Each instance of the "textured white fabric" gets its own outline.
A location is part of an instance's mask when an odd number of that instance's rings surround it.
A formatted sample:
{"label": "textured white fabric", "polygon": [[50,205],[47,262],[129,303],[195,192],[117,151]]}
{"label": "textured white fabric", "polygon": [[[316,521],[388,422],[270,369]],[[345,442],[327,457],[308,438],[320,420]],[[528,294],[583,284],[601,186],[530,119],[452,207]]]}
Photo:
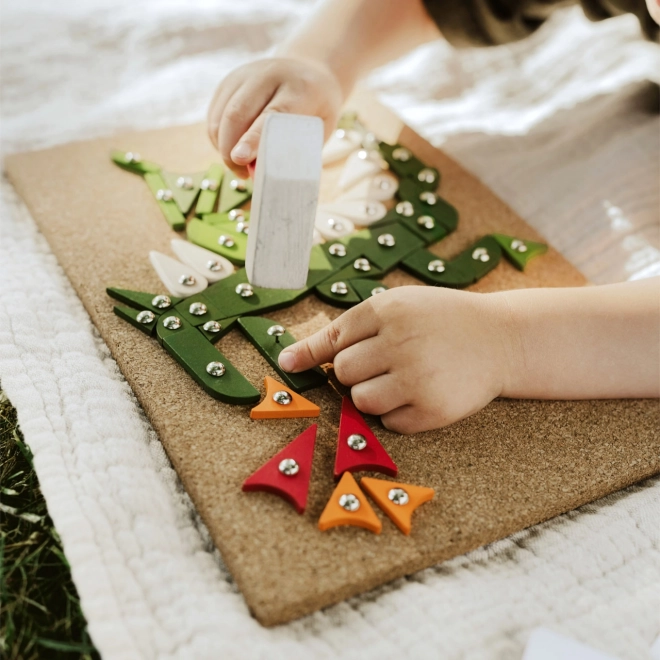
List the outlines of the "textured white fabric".
{"label": "textured white fabric", "polygon": [[[622,658],[645,658],[660,629],[660,480],[654,479],[492,545],[275,630],[264,630],[252,619],[172,469],[159,442],[45,242],[9,185],[3,180],[0,227],[0,379],[19,416],[51,514],[62,539],[93,638],[104,658],[287,658],[310,657],[519,658],[530,630],[540,624]],[[2,18],[3,152],[31,148],[123,130],[202,120],[209,96],[223,71],[269,47],[308,5],[301,1],[214,2],[202,0],[88,0],[84,2],[4,1]],[[440,43],[411,57],[439,85],[393,70],[379,72],[375,82],[434,141],[464,130],[519,135],[563,108],[659,73],[657,50],[638,40],[636,26],[626,18],[593,27],[575,11],[559,16],[525,44],[487,51],[452,54]],[[574,38],[580,58],[566,46]],[[505,75],[504,64],[517,72]]]}

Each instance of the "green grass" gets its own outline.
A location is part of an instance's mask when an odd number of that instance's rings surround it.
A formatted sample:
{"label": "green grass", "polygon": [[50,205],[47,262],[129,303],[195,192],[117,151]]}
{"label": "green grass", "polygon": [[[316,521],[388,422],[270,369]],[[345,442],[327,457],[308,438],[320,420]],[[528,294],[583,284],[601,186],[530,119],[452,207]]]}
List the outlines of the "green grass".
{"label": "green grass", "polygon": [[49,516],[32,463],[31,452],[24,442],[17,424],[16,412],[0,389],[0,595],[2,606],[0,614],[0,656],[9,660],[100,658],[88,635],[78,596],[72,581],[68,563],[63,553],[60,540]]}

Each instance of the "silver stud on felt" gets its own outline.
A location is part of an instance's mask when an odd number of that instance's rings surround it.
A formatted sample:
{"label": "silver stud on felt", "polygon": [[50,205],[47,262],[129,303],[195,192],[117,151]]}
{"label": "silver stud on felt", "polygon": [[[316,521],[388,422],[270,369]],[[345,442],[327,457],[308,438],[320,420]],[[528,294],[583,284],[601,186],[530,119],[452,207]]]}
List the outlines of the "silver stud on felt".
{"label": "silver stud on felt", "polygon": [[331,293],[338,295],[346,295],[348,292],[348,288],[345,282],[341,281],[337,281],[331,285]]}
{"label": "silver stud on felt", "polygon": [[208,374],[214,377],[220,377],[224,375],[226,371],[225,365],[220,362],[215,361],[208,364],[207,363],[206,370]]}
{"label": "silver stud on felt", "polygon": [[273,396],[273,400],[277,403],[281,405],[288,405],[292,403],[293,399],[292,395],[288,392],[284,390],[274,392]]}
{"label": "silver stud on felt", "polygon": [[156,198],[160,201],[168,202],[173,200],[173,194],[171,190],[167,189],[159,189],[156,194]]}
{"label": "silver stud on felt", "polygon": [[343,139],[346,138],[346,131],[343,129],[339,129],[335,130],[334,136],[339,139]]}
{"label": "silver stud on felt", "polygon": [[201,316],[207,313],[208,310],[206,304],[199,302],[193,302],[189,307],[189,313],[195,316]]}
{"label": "silver stud on felt", "polygon": [[129,163],[137,163],[141,162],[141,157],[139,153],[135,152],[126,152],[125,155],[125,160]]}
{"label": "silver stud on felt", "polygon": [[430,184],[436,182],[436,175],[435,171],[429,168],[424,168],[418,172],[417,178],[421,182]]}
{"label": "silver stud on felt", "polygon": [[391,488],[388,493],[388,499],[392,502],[397,505],[402,506],[406,505],[409,501],[409,497],[407,492],[402,488]]}
{"label": "silver stud on felt", "polygon": [[234,190],[238,191],[239,192],[244,192],[247,190],[246,183],[244,180],[240,179],[232,179],[230,182],[230,187]]}
{"label": "silver stud on felt", "polygon": [[220,235],[218,239],[218,244],[229,248],[234,247],[235,243],[234,239],[232,237],[224,235]]}
{"label": "silver stud on felt", "polygon": [[214,321],[209,321],[205,323],[202,327],[204,331],[214,334],[221,331],[222,327],[220,322],[213,320]]}
{"label": "silver stud on felt", "polygon": [[343,223],[340,221],[333,218],[328,218],[327,222],[329,226],[333,229],[338,232],[344,231],[345,227]]}
{"label": "silver stud on felt", "polygon": [[403,147],[399,147],[394,149],[392,153],[392,158],[397,161],[404,162],[409,161],[413,154],[407,149]]}
{"label": "silver stud on felt", "polygon": [[511,244],[511,249],[520,253],[523,253],[527,251],[527,247],[526,245],[522,240],[518,239],[514,239]]}
{"label": "silver stud on felt", "polygon": [[239,209],[232,209],[228,214],[228,219],[231,221],[245,220],[245,215],[243,211]]}
{"label": "silver stud on felt", "polygon": [[155,307],[159,309],[168,309],[171,305],[171,300],[169,296],[165,295],[157,295],[152,299],[151,304]]}
{"label": "silver stud on felt", "polygon": [[405,217],[411,217],[414,213],[414,208],[411,202],[406,200],[407,201],[402,201],[397,204],[395,208],[396,212],[400,215],[402,215]]}
{"label": "silver stud on felt", "polygon": [[284,327],[278,324],[271,326],[267,329],[267,333],[269,336],[273,336],[277,339],[285,334],[286,331]]}
{"label": "silver stud on felt", "polygon": [[367,445],[367,440],[363,435],[359,434],[350,434],[347,439],[347,443],[350,448],[356,451],[360,451],[364,449]]}
{"label": "silver stud on felt", "polygon": [[139,313],[136,318],[138,322],[144,324],[148,324],[154,321],[155,317],[154,313],[148,310],[144,310]]}
{"label": "silver stud on felt", "polygon": [[241,233],[248,234],[249,228],[249,224],[243,221],[239,221],[236,225],[236,230]]}
{"label": "silver stud on felt", "polygon": [[163,324],[164,327],[169,330],[176,330],[181,328],[182,324],[181,319],[176,316],[169,316],[164,319]]}
{"label": "silver stud on felt", "polygon": [[432,216],[426,215],[422,215],[417,218],[417,223],[419,226],[429,230],[435,228],[435,220]]}
{"label": "silver stud on felt", "polygon": [[223,270],[223,266],[221,262],[217,260],[210,260],[206,263],[206,267],[209,271],[214,272],[219,272]]}
{"label": "silver stud on felt", "polygon": [[371,265],[368,259],[364,258],[359,258],[354,261],[353,265],[354,269],[363,272],[367,272],[371,270]]}
{"label": "silver stud on felt", "polygon": [[371,290],[371,295],[377,295],[381,293],[383,293],[387,290],[385,287],[379,286],[380,287],[375,287],[375,288]]}
{"label": "silver stud on felt", "polygon": [[444,272],[446,268],[444,261],[438,259],[430,261],[427,267],[430,272],[440,273]]}
{"label": "silver stud on felt", "polygon": [[295,460],[290,458],[286,458],[281,461],[278,466],[279,472],[286,476],[295,476],[299,471],[299,465]]}
{"label": "silver stud on felt", "polygon": [[334,243],[329,246],[328,251],[330,255],[338,257],[345,257],[347,253],[346,247],[341,243]]}
{"label": "silver stud on felt", "polygon": [[365,212],[367,216],[374,216],[379,214],[380,212],[380,206],[376,204],[370,203],[368,202],[365,206]]}
{"label": "silver stud on felt", "polygon": [[192,275],[191,275],[184,274],[179,277],[178,282],[183,285],[186,286],[194,286],[196,283],[196,278]]}
{"label": "silver stud on felt", "polygon": [[360,507],[360,501],[354,494],[350,493],[346,493],[341,495],[339,499],[339,505],[344,509],[349,512],[353,512],[357,511]]}
{"label": "silver stud on felt", "polygon": [[188,177],[182,176],[177,178],[176,183],[177,187],[181,188],[185,190],[192,190],[194,186],[192,177]]}
{"label": "silver stud on felt", "polygon": [[357,155],[359,159],[366,160],[369,156],[369,154],[367,150],[363,149],[362,149],[358,151]]}
{"label": "silver stud on felt", "polygon": [[484,262],[489,262],[490,258],[489,254],[486,248],[481,247],[475,249],[472,254],[472,258],[479,261]]}
{"label": "silver stud on felt", "polygon": [[389,233],[385,233],[378,236],[377,241],[381,246],[388,247],[395,247],[396,241],[393,235]]}
{"label": "silver stud on felt", "polygon": [[248,283],[241,283],[236,286],[235,291],[240,296],[245,298],[250,297],[255,294],[252,285]]}
{"label": "silver stud on felt", "polygon": [[437,197],[434,193],[427,191],[423,191],[425,192],[420,193],[419,198],[420,200],[430,206],[434,206],[437,202]]}
{"label": "silver stud on felt", "polygon": [[207,190],[213,192],[217,191],[218,187],[218,182],[206,178],[201,181],[200,188],[203,190]]}

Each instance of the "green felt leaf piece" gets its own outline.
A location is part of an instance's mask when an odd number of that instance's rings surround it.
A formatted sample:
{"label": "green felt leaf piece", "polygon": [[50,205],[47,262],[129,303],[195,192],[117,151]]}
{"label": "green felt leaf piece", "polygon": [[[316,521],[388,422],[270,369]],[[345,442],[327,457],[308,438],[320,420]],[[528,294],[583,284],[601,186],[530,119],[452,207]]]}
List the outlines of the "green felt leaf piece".
{"label": "green felt leaf piece", "polygon": [[345,110],[341,115],[338,122],[337,128],[341,129],[348,130],[356,128],[359,124],[358,117],[358,112],[350,110]]}
{"label": "green felt leaf piece", "polygon": [[[222,311],[214,305],[212,301],[205,295],[206,291],[190,296],[178,303],[174,309],[174,313],[192,326],[196,327],[202,325],[208,321],[222,317]],[[205,310],[207,310],[203,313],[199,313]]]}
{"label": "green felt leaf piece", "polygon": [[548,247],[546,244],[520,239],[513,237],[500,234],[492,234],[492,236],[503,249],[505,257],[516,267],[522,272],[530,260],[547,252]]}
{"label": "green felt leaf piece", "polygon": [[[430,284],[458,288],[466,287],[480,279],[497,266],[501,258],[501,249],[498,243],[491,236],[485,236],[452,260],[443,259],[425,249],[418,250],[402,261],[401,266],[420,279]],[[431,263],[436,264],[436,269],[428,269]]]}
{"label": "green felt leaf piece", "polygon": [[149,336],[153,334],[159,316],[148,310],[138,310],[128,307],[115,306],[114,309],[115,314]]}
{"label": "green felt leaf piece", "polygon": [[187,225],[187,238],[193,243],[219,254],[228,259],[233,263],[242,266],[245,262],[247,243],[247,235],[236,231],[235,223],[229,222],[223,225],[212,225],[193,217]]}
{"label": "green felt leaf piece", "polygon": [[382,293],[383,289],[388,290],[387,286],[381,282],[367,279],[350,279],[350,284],[361,300],[363,301],[379,293]]}
{"label": "green felt leaf piece", "polygon": [[338,270],[353,262],[357,258],[361,256],[361,252],[358,249],[357,245],[350,246],[349,240],[356,234],[351,234],[340,239],[328,241],[319,246],[321,248],[333,270]]}
{"label": "green felt leaf piece", "polygon": [[367,257],[363,255],[357,259],[367,259],[371,268],[367,271],[355,267],[355,261],[341,269],[335,272],[325,281],[350,280],[360,278],[368,279],[381,277],[386,273]]}
{"label": "green felt leaf piece", "polygon": [[160,172],[161,168],[158,164],[147,161],[143,161],[139,155],[134,152],[128,152],[116,150],[111,152],[111,157],[114,163],[126,170],[141,175],[150,172]]}
{"label": "green felt leaf piece", "polygon": [[[260,393],[238,370],[235,366],[194,328],[189,327],[183,330],[174,332],[164,338],[163,345],[167,351],[209,395],[226,403],[235,404],[248,404],[257,402],[260,398]],[[222,376],[213,376],[207,370],[215,363],[220,363],[225,370]],[[215,364],[217,370],[219,365]]]}
{"label": "green felt leaf piece", "polygon": [[224,169],[222,165],[216,164],[212,164],[205,174],[200,185],[201,189],[195,210],[195,214],[199,216],[212,213],[214,212],[224,174]]}
{"label": "green felt leaf piece", "polygon": [[206,214],[202,216],[202,220],[212,225],[224,225],[228,223],[232,223],[235,225],[240,221],[248,224],[250,217],[250,210],[236,209],[234,211],[235,217],[230,217],[231,213],[230,212],[222,213],[216,213]]}
{"label": "green felt leaf piece", "polygon": [[[149,310],[158,315],[165,313],[172,310],[176,304],[180,302],[182,298],[169,295],[170,294],[157,294],[109,287],[105,290],[109,296],[125,304],[140,310]],[[169,299],[169,305],[165,307],[159,307],[152,304],[156,297]],[[164,304],[165,300],[159,303]]]}
{"label": "green felt leaf piece", "polygon": [[351,254],[358,253],[365,256],[384,273],[394,267],[404,258],[424,245],[425,241],[407,228],[399,221],[382,227],[370,228],[357,232],[346,238],[347,249]]}
{"label": "green felt leaf piece", "polygon": [[228,171],[222,182],[218,207],[218,213],[225,213],[241,205],[250,199],[252,192],[252,179],[247,179],[243,180],[238,178]]}
{"label": "green felt leaf piece", "polygon": [[[145,181],[155,197],[162,212],[170,226],[176,231],[181,231],[185,229],[185,218],[174,201],[173,192],[169,190],[161,174],[156,172],[149,172],[144,174]],[[165,198],[159,200],[159,196],[168,193],[168,190],[172,196],[169,200]]]}
{"label": "green felt leaf piece", "polygon": [[194,329],[194,327],[184,320],[181,317],[175,310],[162,314],[159,318],[156,327],[156,336],[159,343],[163,344],[166,339],[173,335],[182,333],[188,329]]}
{"label": "green felt leaf piece", "polygon": [[267,318],[252,316],[247,316],[239,319],[238,323],[245,335],[267,361],[276,372],[281,380],[289,387],[299,393],[324,385],[327,381],[327,376],[323,370],[317,367],[303,372],[295,373],[284,372],[279,366],[278,359],[283,349],[295,343],[296,339],[286,330],[278,337],[268,333],[269,328],[283,329],[277,323]]}
{"label": "green felt leaf piece", "polygon": [[458,211],[443,199],[436,196],[436,202],[433,206],[423,205],[419,202],[413,202],[406,200],[400,201],[388,212],[384,218],[370,227],[371,229],[388,226],[395,222],[399,222],[412,232],[424,240],[427,245],[437,242],[456,229],[458,225]]}
{"label": "green felt leaf piece", "polygon": [[205,175],[204,173],[184,174],[173,173],[162,170],[161,175],[166,184],[167,188],[172,191],[174,201],[183,214],[187,215],[191,209],[200,191],[200,185]]}
{"label": "green felt leaf piece", "polygon": [[201,326],[197,326],[197,328],[206,339],[212,343],[215,343],[229,332],[235,327],[239,317],[231,317],[229,318],[212,320],[216,322],[221,326],[219,331],[205,329],[209,322],[208,322]]}
{"label": "green felt leaf piece", "polygon": [[[439,187],[440,181],[440,174],[437,169],[427,166],[407,149],[398,144],[391,145],[384,142],[379,142],[379,148],[381,153],[389,165],[391,170],[402,178],[401,184],[406,178],[414,181],[418,186],[424,190],[433,191]],[[395,157],[398,153],[402,156],[407,156],[407,160],[403,160]]]}
{"label": "green felt leaf piece", "polygon": [[[329,304],[337,307],[348,308],[362,301],[360,297],[353,287],[350,279],[343,280],[332,277],[315,288],[315,293],[320,299]],[[346,293],[342,294],[332,291],[333,285],[339,282],[344,284],[346,288]]]}
{"label": "green felt leaf piece", "polygon": [[302,297],[311,289],[325,280],[332,275],[334,269],[329,257],[323,249],[323,245],[314,245],[311,250],[308,277],[306,282],[305,293]]}

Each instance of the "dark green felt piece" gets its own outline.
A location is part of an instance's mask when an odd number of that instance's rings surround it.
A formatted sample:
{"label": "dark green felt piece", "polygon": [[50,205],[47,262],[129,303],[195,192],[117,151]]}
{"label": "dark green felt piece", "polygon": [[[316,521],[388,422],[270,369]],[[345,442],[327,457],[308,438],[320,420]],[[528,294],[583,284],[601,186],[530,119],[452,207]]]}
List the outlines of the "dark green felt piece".
{"label": "dark green felt piece", "polygon": [[[188,323],[174,310],[170,311],[170,312],[162,314],[159,318],[156,327],[156,336],[159,343],[164,345],[164,341],[170,336],[183,333],[186,329],[193,329],[195,328]],[[181,326],[177,329],[169,329],[165,327],[164,322],[170,317],[178,317],[181,321]]]}
{"label": "dark green felt piece", "polygon": [[[240,180],[230,172],[227,172],[222,182],[218,206],[218,213],[225,213],[241,205],[249,200],[252,194],[252,179]],[[243,181],[246,187],[246,191],[241,191],[235,190],[232,186],[232,181]]]}
{"label": "dark green felt piece", "polygon": [[[407,161],[402,161],[394,159],[392,155],[395,149],[402,147],[398,144],[392,145],[384,142],[380,142],[379,147],[381,153],[389,165],[391,170],[402,178],[401,184],[405,179],[413,180],[422,190],[434,191],[439,187],[440,181],[440,174],[437,169],[426,165],[413,154]],[[433,182],[419,181],[418,175],[422,169],[430,169],[436,174],[436,178]]]}
{"label": "dark green felt piece", "polygon": [[[170,294],[157,294],[109,287],[105,290],[109,296],[125,304],[140,310],[146,309],[152,311],[158,315],[171,311],[176,304],[180,302],[182,298],[169,295]],[[171,307],[164,309],[158,308],[152,305],[152,300],[158,295],[167,295],[171,301]]]}
{"label": "dark green felt piece", "polygon": [[267,333],[270,327],[277,325],[275,321],[266,318],[254,316],[247,316],[239,319],[238,323],[245,335],[277,373],[280,379],[289,387],[297,392],[303,392],[324,385],[327,381],[327,376],[323,370],[317,367],[303,372],[295,373],[289,373],[282,370],[279,365],[278,358],[283,349],[295,343],[296,339],[287,331],[281,336],[277,338]]}
{"label": "dark green felt piece", "polygon": [[[348,242],[348,240],[356,234],[352,234],[339,239],[328,241],[320,246],[326,256],[328,261],[334,270],[338,270],[351,263],[361,255],[356,246],[351,248]],[[346,252],[345,256],[334,255],[330,253],[329,248],[336,244],[342,244],[346,248]]]}
{"label": "dark green felt piece", "polygon": [[[185,215],[189,213],[200,191],[200,186],[201,182],[204,177],[204,173],[182,174],[173,173],[162,170],[161,175],[166,184],[167,188],[171,190],[173,194],[174,200],[180,211]],[[179,186],[177,182],[180,177],[189,177],[192,181],[192,188],[186,189]]]}
{"label": "dark green felt piece", "polygon": [[221,330],[217,333],[213,333],[205,331],[202,326],[197,326],[197,328],[206,339],[212,343],[215,343],[233,329],[237,323],[238,317],[229,317],[231,318],[219,319],[212,319],[219,322],[221,326]]}
{"label": "dark green felt piece", "polygon": [[[516,267],[522,272],[530,260],[547,252],[548,248],[546,244],[521,239],[501,234],[492,234],[493,237],[503,249],[505,257]],[[522,242],[526,248],[524,252],[520,252],[518,249],[514,249],[512,245],[515,241]]]}
{"label": "dark green felt piece", "polygon": [[[346,238],[347,249],[352,253],[358,253],[365,256],[383,272],[388,271],[404,258],[424,245],[425,241],[398,222],[381,227],[367,229],[357,232]],[[379,236],[390,234],[394,239],[395,245],[389,247],[378,242]]]}
{"label": "dark green felt piece", "polygon": [[128,307],[114,306],[114,312],[115,314],[149,336],[153,335],[158,319],[158,315],[155,315],[153,321],[149,323],[142,323],[138,321],[137,316],[147,310],[138,310]]}
{"label": "dark green felt piece", "polygon": [[367,279],[350,279],[350,284],[363,302],[365,300],[375,295],[371,292],[376,288],[380,288],[389,289],[386,285],[381,282]]}
{"label": "dark green felt piece", "polygon": [[383,270],[380,268],[365,255],[361,255],[361,258],[367,258],[370,262],[372,268],[368,271],[356,270],[352,262],[333,274],[326,282],[333,281],[340,281],[360,278],[364,279],[379,278],[385,274]]}
{"label": "dark green felt piece", "polygon": [[[185,330],[177,331],[164,338],[163,345],[166,350],[190,375],[205,391],[213,397],[226,403],[235,404],[248,404],[257,402],[261,395],[227,358],[221,353],[194,328],[189,327]],[[223,376],[213,377],[206,371],[207,365],[212,362],[221,362],[226,370]]]}
{"label": "dark green felt piece", "polygon": [[[332,278],[315,287],[315,294],[323,301],[334,306],[346,308],[351,307],[361,302],[360,297],[352,286],[350,280],[344,280]],[[348,290],[346,295],[342,295],[336,294],[331,291],[332,284],[338,281],[344,281],[347,286]]]}
{"label": "dark green felt piece", "polygon": [[203,189],[200,192],[195,210],[195,214],[199,216],[212,213],[214,212],[216,204],[219,194],[224,173],[224,169],[222,165],[217,164],[213,164],[208,169],[203,178],[215,183],[215,190]]}
{"label": "dark green felt piece", "polygon": [[144,174],[145,181],[152,192],[161,210],[169,225],[176,231],[181,231],[185,229],[185,219],[174,200],[166,201],[157,199],[157,195],[159,190],[167,189],[167,186],[161,174],[156,172],[149,172]]}
{"label": "dark green felt piece", "polygon": [[126,155],[128,152],[116,150],[111,153],[111,156],[113,162],[124,169],[136,174],[142,175],[148,172],[161,172],[161,167],[157,164],[152,162],[140,160],[139,162],[131,161],[127,160]]}
{"label": "dark green felt piece", "polygon": [[[226,258],[236,265],[242,266],[245,262],[247,242],[247,236],[241,232],[237,232],[234,223],[228,223],[222,226],[218,225],[211,225],[197,218],[193,218],[187,225],[187,236],[190,241],[200,246],[217,253]],[[223,235],[231,238],[234,242],[233,246],[221,245],[218,241]]]}
{"label": "dark green felt piece", "polygon": [[[175,314],[193,326],[198,326],[202,325],[208,321],[219,318],[222,314],[221,310],[206,296],[206,290],[197,294],[193,295],[178,303],[175,307]],[[207,308],[207,312],[201,316],[193,315],[189,310],[190,306],[195,302],[203,303]]]}
{"label": "dark green felt piece", "polygon": [[301,294],[297,300],[305,296],[309,291],[332,275],[335,269],[335,265],[331,262],[330,258],[324,250],[322,245],[314,245],[311,250],[309,268],[305,289],[301,290]]}

